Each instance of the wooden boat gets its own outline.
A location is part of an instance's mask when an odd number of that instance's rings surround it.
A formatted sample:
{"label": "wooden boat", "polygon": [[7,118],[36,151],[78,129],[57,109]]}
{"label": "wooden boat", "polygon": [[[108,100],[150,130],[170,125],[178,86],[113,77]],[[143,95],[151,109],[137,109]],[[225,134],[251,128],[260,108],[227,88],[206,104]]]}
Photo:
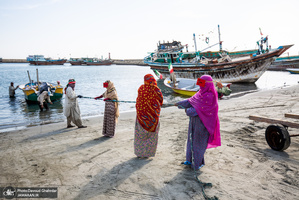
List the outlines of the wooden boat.
{"label": "wooden boat", "polygon": [[110,65],[114,62],[110,59],[105,59],[105,60],[97,58],[70,58],[69,61],[70,64],[73,65]]}
{"label": "wooden boat", "polygon": [[[213,80],[221,82],[227,82],[231,83],[238,82],[253,82],[257,81],[268,68],[275,60],[278,57],[293,45],[287,45],[285,46],[281,46],[276,49],[259,55],[255,54],[249,57],[244,57],[232,59],[227,55],[219,59],[196,59],[200,57],[194,59],[189,61],[185,61],[177,62],[172,63],[173,70],[178,78],[183,78],[196,79],[201,76],[207,74],[212,76]],[[156,70],[164,76],[162,77],[169,77],[169,72],[168,67],[170,63],[162,63],[150,61],[146,64],[148,64],[152,70]]]}
{"label": "wooden boat", "polygon": [[293,68],[287,68],[286,70],[290,72],[292,74],[299,74],[299,69]]}
{"label": "wooden boat", "polygon": [[287,71],[287,68],[290,68],[299,69],[299,57],[298,55],[296,56],[292,56],[280,57],[276,59],[268,69],[268,70],[277,71]]}
{"label": "wooden boat", "polygon": [[[173,90],[176,93],[188,96],[192,96],[198,92],[200,88],[198,85],[196,85],[197,80],[193,79],[181,78],[176,78],[176,87],[174,87],[174,85],[170,79],[171,78],[166,78],[164,81],[164,85],[169,88]],[[222,88],[218,88],[216,83],[216,88],[218,93],[218,97],[221,98],[221,97],[230,95],[231,92],[230,87],[231,83],[222,83],[223,87]]]}
{"label": "wooden boat", "polygon": [[[167,60],[168,63],[171,62],[182,60],[188,60],[196,58],[196,52],[188,52],[176,51],[172,51],[164,52],[159,51],[155,52],[151,52],[150,55],[144,58],[144,62],[147,63],[151,61],[153,61],[163,63]],[[229,57],[233,58],[237,58],[249,56],[258,52],[258,49],[253,49],[249,50],[235,51],[231,52],[223,50],[219,51],[215,51],[197,52],[197,55],[201,57],[210,58],[217,58],[217,59],[221,58],[221,54],[229,55]]]}
{"label": "wooden boat", "polygon": [[62,59],[54,60],[48,59],[50,60],[42,61],[34,61],[30,62],[30,64],[39,65],[62,65],[67,61],[66,59]]}
{"label": "wooden boat", "polygon": [[111,60],[94,60],[90,62],[84,62],[84,64],[89,65],[110,65],[114,62]]}
{"label": "wooden boat", "polygon": [[42,55],[34,55],[32,56],[28,56],[27,58],[27,62],[28,60],[30,64],[37,65],[62,65],[68,60],[64,59],[60,59],[54,60],[50,58],[46,58]]}
{"label": "wooden boat", "polygon": [[82,58],[70,58],[69,61],[70,64],[73,65],[80,65],[84,64],[84,62]]}
{"label": "wooden boat", "polygon": [[172,51],[170,49],[168,52],[160,51],[162,50],[155,52],[151,52],[150,55],[144,58],[144,63],[148,64],[150,62],[155,61],[153,62],[165,63],[165,60],[167,63],[172,62],[177,62],[180,60],[184,61],[196,58],[196,56],[208,58],[213,59],[211,58],[217,59],[221,58],[221,54],[223,54],[227,55],[231,58],[237,58],[249,56],[258,52],[258,49],[250,49],[252,50],[232,51],[234,52],[224,51],[226,50],[217,51],[195,52]]}
{"label": "wooden boat", "polygon": [[33,83],[28,83],[20,85],[19,86],[19,90],[20,88],[23,92],[25,97],[25,100],[29,103],[35,103],[39,102],[37,100],[38,94],[48,89],[48,87],[51,94],[50,97],[51,101],[54,101],[59,100],[62,98],[63,94],[63,87],[60,85],[47,82],[39,82],[35,82]]}
{"label": "wooden boat", "polygon": [[[194,52],[188,52],[188,44],[182,45],[180,41],[166,42],[160,43],[160,40],[157,45],[157,49],[155,52],[151,52],[148,56],[143,59],[145,64],[153,62],[158,63],[165,63],[165,62],[169,63],[180,62],[200,57],[208,58],[213,59],[217,59],[221,58],[223,54],[227,55],[231,58],[249,56],[255,53],[260,52],[264,52],[269,50],[268,45],[268,36],[262,37],[260,41],[258,41],[259,49],[244,50],[240,51],[229,52],[222,49],[222,45],[223,41],[220,40],[220,26],[218,25],[219,42],[208,47],[200,51],[197,51],[196,40],[195,34],[193,34],[193,38],[194,42],[195,50]],[[205,51],[214,46],[219,45],[219,51]],[[266,49],[263,49],[263,44],[266,44]],[[205,38],[208,45],[208,42],[209,38]],[[184,52],[184,47],[186,49]]]}

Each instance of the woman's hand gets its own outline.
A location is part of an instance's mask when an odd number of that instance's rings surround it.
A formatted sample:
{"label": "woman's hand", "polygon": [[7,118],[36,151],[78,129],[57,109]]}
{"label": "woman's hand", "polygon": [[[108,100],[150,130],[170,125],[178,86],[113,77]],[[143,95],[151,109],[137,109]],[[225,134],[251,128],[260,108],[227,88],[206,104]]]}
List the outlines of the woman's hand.
{"label": "woman's hand", "polygon": [[99,99],[103,97],[103,95],[93,98],[96,100]]}

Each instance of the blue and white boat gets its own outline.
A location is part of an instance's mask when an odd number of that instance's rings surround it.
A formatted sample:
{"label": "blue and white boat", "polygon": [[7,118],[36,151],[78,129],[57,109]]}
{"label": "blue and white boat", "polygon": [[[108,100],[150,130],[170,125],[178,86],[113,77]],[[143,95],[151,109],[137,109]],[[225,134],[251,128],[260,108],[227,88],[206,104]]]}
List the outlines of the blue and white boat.
{"label": "blue and white boat", "polygon": [[62,65],[68,60],[64,59],[55,59],[55,60],[50,58],[46,58],[42,55],[30,55],[27,57],[27,61],[31,64],[36,65]]}

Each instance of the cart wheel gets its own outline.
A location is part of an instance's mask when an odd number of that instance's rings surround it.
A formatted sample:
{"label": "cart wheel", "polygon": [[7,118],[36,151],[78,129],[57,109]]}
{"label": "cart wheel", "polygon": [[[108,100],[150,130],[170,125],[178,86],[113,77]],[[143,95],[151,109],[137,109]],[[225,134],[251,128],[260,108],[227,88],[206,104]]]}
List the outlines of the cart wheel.
{"label": "cart wheel", "polygon": [[289,134],[285,127],[284,127],[281,125],[271,125],[269,126],[268,126],[265,132],[265,134],[266,140],[269,146],[274,150],[278,151],[282,151],[286,149],[290,146],[290,142],[291,142]]}

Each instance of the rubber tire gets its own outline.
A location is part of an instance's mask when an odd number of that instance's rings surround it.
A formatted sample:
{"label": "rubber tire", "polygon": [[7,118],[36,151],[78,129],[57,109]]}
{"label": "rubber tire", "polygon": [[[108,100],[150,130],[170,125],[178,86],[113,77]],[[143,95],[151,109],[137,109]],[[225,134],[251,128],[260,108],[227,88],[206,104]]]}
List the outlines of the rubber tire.
{"label": "rubber tire", "polygon": [[273,150],[280,151],[286,150],[290,145],[291,141],[289,134],[285,127],[281,125],[271,125],[269,126],[268,126],[265,132],[265,137],[268,144]]}

